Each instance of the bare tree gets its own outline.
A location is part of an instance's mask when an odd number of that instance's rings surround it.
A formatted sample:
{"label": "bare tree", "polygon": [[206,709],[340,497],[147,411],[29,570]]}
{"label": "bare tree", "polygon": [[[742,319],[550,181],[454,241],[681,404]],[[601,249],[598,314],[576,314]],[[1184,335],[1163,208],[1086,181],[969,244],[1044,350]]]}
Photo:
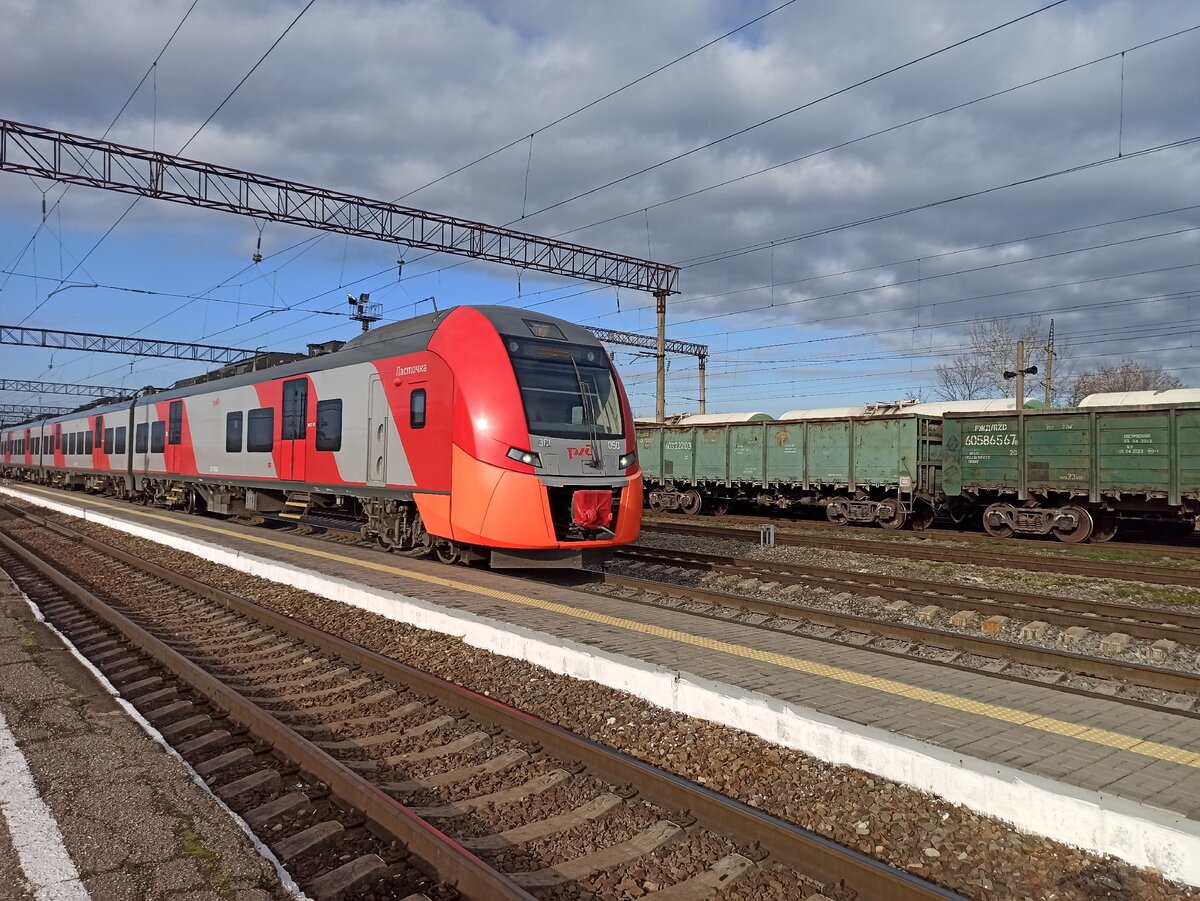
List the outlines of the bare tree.
{"label": "bare tree", "polygon": [[[935,389],[940,397],[947,400],[975,399],[1013,395],[1015,382],[1004,378],[1003,372],[1016,369],[1016,344],[1019,339],[1025,342],[1026,366],[1037,365],[1038,375],[1026,378],[1026,393],[1028,398],[1039,398],[1045,395],[1046,353],[1048,325],[1043,316],[1031,316],[1025,323],[1015,323],[1002,317],[973,322],[968,332],[965,351],[950,361],[936,366],[937,385]],[[1052,404],[1069,393],[1071,364],[1061,343],[1055,345]]]}
{"label": "bare tree", "polygon": [[1070,404],[1075,405],[1088,395],[1098,393],[1172,389],[1183,387],[1182,381],[1175,375],[1158,368],[1148,366],[1127,358],[1117,363],[1103,365],[1079,374],[1074,380]]}

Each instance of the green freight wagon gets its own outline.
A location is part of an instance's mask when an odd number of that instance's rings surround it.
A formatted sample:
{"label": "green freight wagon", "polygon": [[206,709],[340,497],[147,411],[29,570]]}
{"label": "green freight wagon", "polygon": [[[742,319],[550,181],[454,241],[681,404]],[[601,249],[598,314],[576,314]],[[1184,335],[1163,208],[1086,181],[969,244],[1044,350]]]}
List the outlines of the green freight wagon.
{"label": "green freight wagon", "polygon": [[654,511],[674,510],[694,515],[704,509],[722,512],[731,502],[742,501],[779,509],[797,506],[822,506],[832,522],[874,522],[893,530],[909,523],[922,528],[930,522],[941,497],[940,468],[941,418],[902,413],[894,415],[669,426],[642,424],[638,426],[639,456],[647,492],[647,506]]}
{"label": "green freight wagon", "polygon": [[1007,537],[1017,533],[1055,536],[1067,542],[1103,541],[1112,537],[1123,519],[1177,523],[1181,530],[1191,530],[1200,509],[1200,402],[1184,404],[949,414],[944,419],[944,492],[982,510],[983,525],[992,536]]}

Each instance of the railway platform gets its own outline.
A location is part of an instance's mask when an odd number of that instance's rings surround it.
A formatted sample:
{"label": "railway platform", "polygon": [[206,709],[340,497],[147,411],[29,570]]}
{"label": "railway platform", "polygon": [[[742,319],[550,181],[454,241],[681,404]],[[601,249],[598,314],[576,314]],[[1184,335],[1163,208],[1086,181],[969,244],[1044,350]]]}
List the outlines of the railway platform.
{"label": "railway platform", "polygon": [[147,735],[89,671],[36,616],[9,579],[0,574],[0,900],[53,899],[64,901],[158,899],[272,899],[289,897],[271,863],[262,857],[217,801],[194,783],[187,768]]}
{"label": "railway platform", "polygon": [[493,572],[397,558],[364,548],[33,487],[0,488],[2,495],[80,517],[419,627],[460,637],[469,644],[623,690],[673,711],[727,725],[829,762],[845,764],[934,794],[1041,835],[1159,870],[1172,879],[1200,885],[1200,718],[1185,711],[1150,710],[1111,699],[1076,696],[1050,686],[1018,684],[914,659],[899,659],[797,636],[690,616],[680,609],[638,607],[546,582],[521,581]]}

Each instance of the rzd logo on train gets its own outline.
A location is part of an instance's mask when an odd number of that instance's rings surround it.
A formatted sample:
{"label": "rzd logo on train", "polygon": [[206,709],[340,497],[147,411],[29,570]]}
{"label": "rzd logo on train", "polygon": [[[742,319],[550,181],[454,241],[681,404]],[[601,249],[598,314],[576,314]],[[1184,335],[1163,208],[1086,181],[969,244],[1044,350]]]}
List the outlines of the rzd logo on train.
{"label": "rzd logo on train", "polygon": [[592,457],[592,446],[586,446],[584,447],[568,447],[568,461],[572,460],[578,457]]}

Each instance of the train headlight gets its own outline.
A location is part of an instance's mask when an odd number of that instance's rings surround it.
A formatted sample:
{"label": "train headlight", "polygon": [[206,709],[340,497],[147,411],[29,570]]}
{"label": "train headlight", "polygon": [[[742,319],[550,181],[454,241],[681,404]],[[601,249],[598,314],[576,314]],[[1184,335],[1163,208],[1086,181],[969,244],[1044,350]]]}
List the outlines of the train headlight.
{"label": "train headlight", "polygon": [[618,467],[621,469],[628,469],[637,463],[637,455],[636,451],[632,451],[620,456],[618,460]]}
{"label": "train headlight", "polygon": [[538,454],[530,451],[526,451],[512,446],[506,455],[509,459],[539,468],[543,465]]}

